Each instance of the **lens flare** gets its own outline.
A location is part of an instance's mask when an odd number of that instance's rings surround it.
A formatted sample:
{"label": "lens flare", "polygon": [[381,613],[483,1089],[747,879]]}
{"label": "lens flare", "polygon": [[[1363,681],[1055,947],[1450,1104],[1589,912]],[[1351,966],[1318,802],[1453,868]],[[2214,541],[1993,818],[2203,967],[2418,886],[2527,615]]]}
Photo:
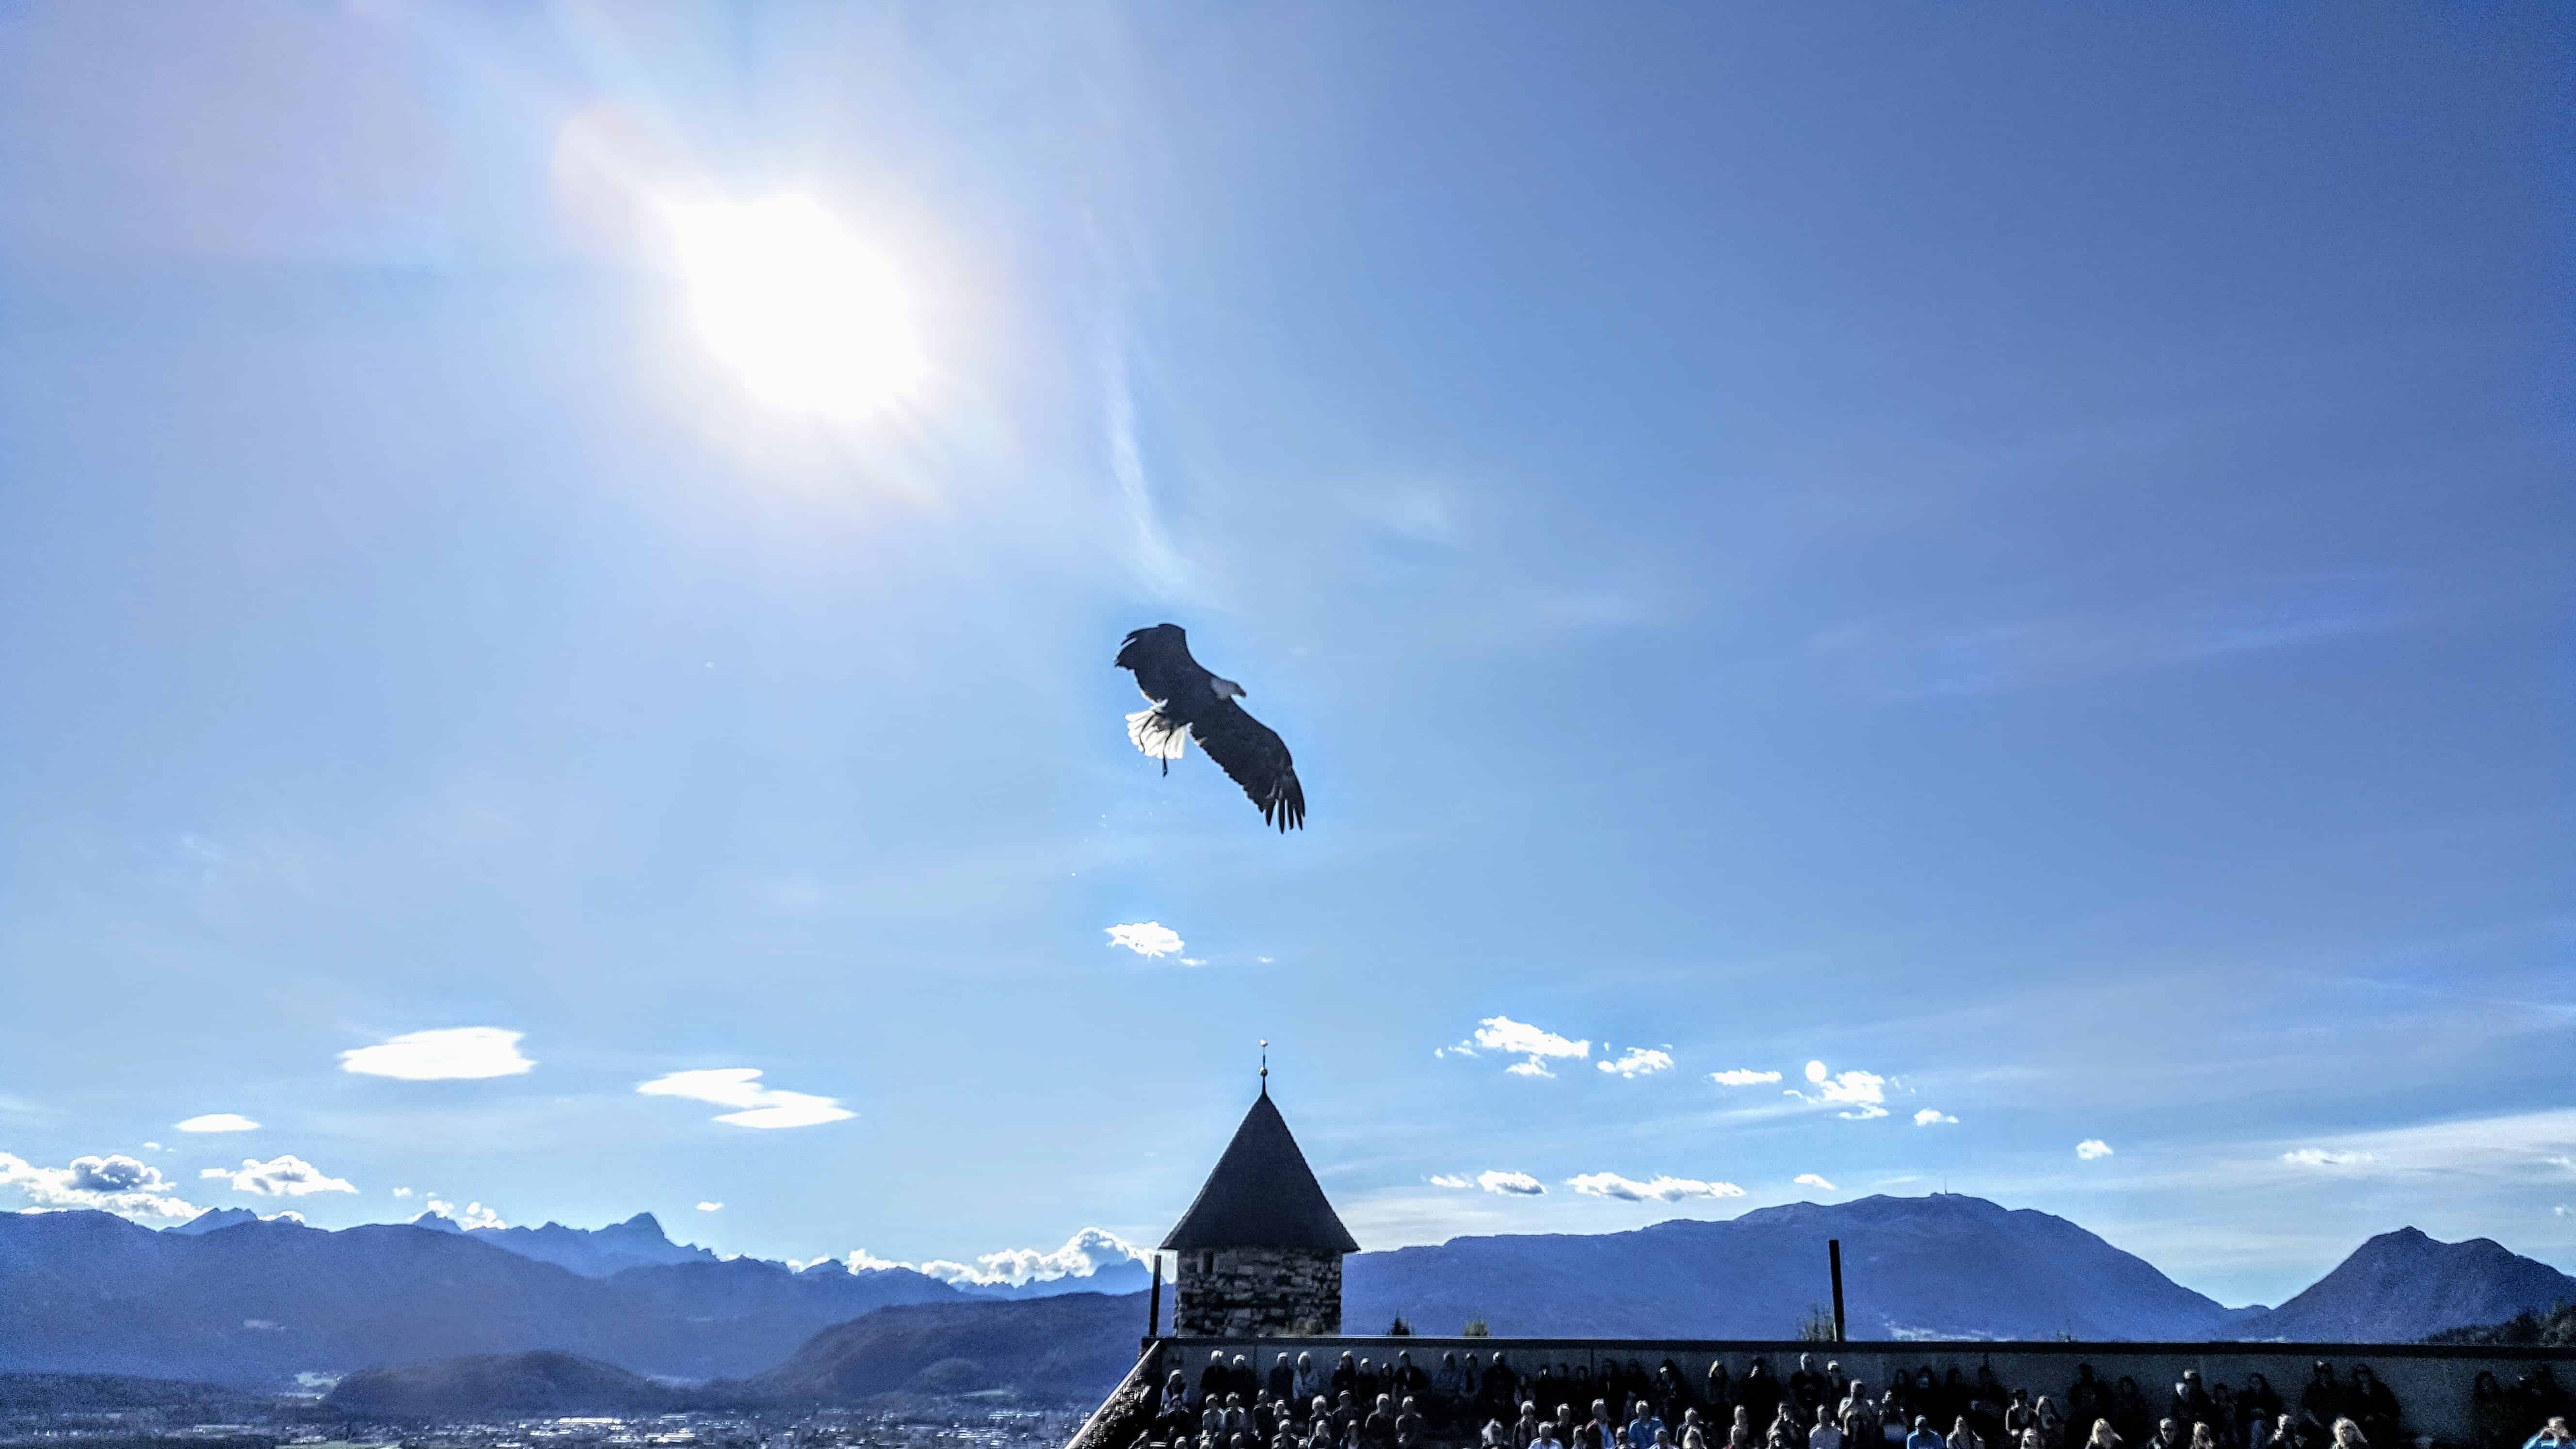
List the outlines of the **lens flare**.
{"label": "lens flare", "polygon": [[907,396],[927,370],[900,276],[811,198],[792,194],[745,203],[696,204],[668,212],[697,327],[710,350],[762,402],[786,411],[854,418],[871,414]]}

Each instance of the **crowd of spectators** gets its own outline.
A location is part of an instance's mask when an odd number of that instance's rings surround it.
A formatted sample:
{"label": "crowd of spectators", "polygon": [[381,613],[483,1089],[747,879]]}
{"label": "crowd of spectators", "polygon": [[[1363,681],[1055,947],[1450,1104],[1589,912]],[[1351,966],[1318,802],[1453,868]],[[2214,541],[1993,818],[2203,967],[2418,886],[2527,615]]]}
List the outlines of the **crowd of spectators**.
{"label": "crowd of spectators", "polygon": [[[1487,1358],[1448,1350],[1426,1368],[1404,1350],[1383,1361],[1349,1351],[1327,1364],[1311,1352],[1279,1353],[1264,1371],[1242,1354],[1213,1353],[1195,1379],[1175,1369],[1161,1391],[1149,1440],[1172,1449],[1413,1449],[1472,1444],[1484,1449],[2404,1449],[2411,1444],[2401,1403],[2367,1365],[2315,1364],[2309,1382],[2284,1392],[2253,1372],[2242,1385],[2206,1384],[2196,1369],[2155,1395],[2129,1376],[2103,1380],[2084,1362],[2066,1386],[2039,1393],[2002,1384],[1990,1367],[1900,1370],[1884,1385],[1852,1378],[1831,1357],[1805,1353],[1785,1376],[1757,1356],[1735,1369],[1722,1357],[1696,1376],[1668,1356],[1650,1370],[1639,1357],[1594,1364],[1520,1363],[1500,1349]],[[2566,1395],[2543,1364],[2510,1389],[2482,1374],[2475,1408],[2481,1449],[2576,1449],[2565,1432]]]}

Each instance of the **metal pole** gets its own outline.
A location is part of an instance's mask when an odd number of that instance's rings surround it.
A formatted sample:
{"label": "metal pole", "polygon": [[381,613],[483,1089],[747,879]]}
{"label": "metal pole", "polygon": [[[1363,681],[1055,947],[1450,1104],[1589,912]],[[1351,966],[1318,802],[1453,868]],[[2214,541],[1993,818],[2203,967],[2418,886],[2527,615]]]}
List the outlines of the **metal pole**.
{"label": "metal pole", "polygon": [[1153,1274],[1149,1302],[1149,1317],[1146,1341],[1149,1346],[1155,1338],[1159,1336],[1160,1302],[1162,1294],[1163,1270],[1161,1255],[1159,1251],[1153,1254]]}
{"label": "metal pole", "polygon": [[1846,1342],[1846,1326],[1841,1253],[1838,1239],[1829,1240],[1829,1260],[1831,1277],[1833,1317],[1836,1344]]}

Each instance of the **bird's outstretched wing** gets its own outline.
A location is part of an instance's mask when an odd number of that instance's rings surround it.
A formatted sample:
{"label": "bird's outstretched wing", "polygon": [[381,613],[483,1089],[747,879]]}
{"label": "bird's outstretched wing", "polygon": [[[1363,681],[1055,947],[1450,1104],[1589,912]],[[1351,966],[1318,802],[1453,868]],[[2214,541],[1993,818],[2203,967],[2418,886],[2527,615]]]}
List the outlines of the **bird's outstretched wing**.
{"label": "bird's outstretched wing", "polygon": [[1191,733],[1208,755],[1259,806],[1264,820],[1282,832],[1303,826],[1306,810],[1302,787],[1294,770],[1291,754],[1279,735],[1229,700],[1220,700],[1191,725]]}
{"label": "bird's outstretched wing", "polygon": [[1130,632],[1114,660],[1115,666],[1131,670],[1144,697],[1160,706],[1171,705],[1173,715],[1186,725],[1195,703],[1209,696],[1210,673],[1189,653],[1185,632],[1178,626],[1166,623]]}

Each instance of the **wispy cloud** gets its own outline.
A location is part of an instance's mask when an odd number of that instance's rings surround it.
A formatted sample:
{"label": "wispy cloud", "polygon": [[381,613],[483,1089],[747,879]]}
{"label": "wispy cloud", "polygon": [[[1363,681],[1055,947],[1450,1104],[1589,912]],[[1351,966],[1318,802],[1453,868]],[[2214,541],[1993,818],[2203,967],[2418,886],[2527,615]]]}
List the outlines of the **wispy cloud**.
{"label": "wispy cloud", "polygon": [[1728,1198],[1745,1196],[1745,1190],[1735,1184],[1664,1176],[1642,1181],[1629,1179],[1607,1171],[1580,1175],[1567,1180],[1567,1185],[1580,1195],[1628,1201],[1672,1201],[1689,1198]]}
{"label": "wispy cloud", "polygon": [[1807,1186],[1830,1192],[1838,1190],[1834,1184],[1820,1175],[1812,1173],[1803,1173],[1792,1179],[1796,1185]]}
{"label": "wispy cloud", "polygon": [[1571,1039],[1507,1017],[1499,1016],[1484,1018],[1467,1040],[1437,1050],[1434,1055],[1474,1057],[1486,1052],[1523,1058],[1505,1069],[1515,1075],[1545,1078],[1555,1076],[1548,1064],[1551,1060],[1583,1059],[1590,1057],[1591,1041]]}
{"label": "wispy cloud", "polygon": [[1173,595],[1187,590],[1189,569],[1168,536],[1149,479],[1140,442],[1133,360],[1123,334],[1113,332],[1102,348],[1102,429],[1109,462],[1130,526],[1130,564],[1136,576],[1158,594]]}
{"label": "wispy cloud", "polygon": [[245,1157],[239,1169],[212,1167],[200,1170],[200,1178],[225,1180],[235,1191],[262,1196],[293,1197],[322,1192],[357,1192],[350,1182],[327,1175],[309,1163],[291,1154],[282,1154],[267,1162]]}
{"label": "wispy cloud", "polygon": [[1605,1059],[1595,1064],[1600,1071],[1630,1078],[1670,1069],[1675,1063],[1667,1051],[1632,1046],[1617,1059]]}
{"label": "wispy cloud", "polygon": [[762,1069],[747,1068],[681,1070],[637,1085],[638,1094],[678,1097],[736,1109],[712,1120],[746,1128],[777,1129],[811,1126],[852,1118],[857,1114],[840,1106],[836,1098],[772,1088],[761,1084]]}
{"label": "wispy cloud", "polygon": [[2114,1155],[2114,1149],[2102,1139],[2087,1139],[2077,1144],[2075,1151],[2079,1159],[2090,1161]]}
{"label": "wispy cloud", "polygon": [[225,1133],[258,1130],[261,1124],[244,1116],[232,1113],[213,1113],[192,1117],[174,1124],[177,1131],[193,1133]]}
{"label": "wispy cloud", "polygon": [[0,1153],[0,1186],[16,1186],[39,1209],[96,1209],[132,1218],[190,1219],[204,1210],[176,1196],[177,1186],[166,1179],[157,1167],[124,1155],[82,1156],[61,1168],[39,1167],[9,1153]]}
{"label": "wispy cloud", "polygon": [[1722,1070],[1711,1074],[1710,1080],[1721,1086],[1735,1087],[1778,1083],[1782,1078],[1782,1073],[1776,1070],[1739,1069]]}
{"label": "wispy cloud", "polygon": [[466,1027],[419,1031],[396,1036],[380,1044],[339,1053],[343,1071],[406,1080],[450,1080],[483,1079],[526,1073],[536,1064],[517,1050],[522,1032],[491,1027]]}
{"label": "wispy cloud", "polygon": [[2121,672],[2169,667],[2270,650],[2397,626],[2412,615],[2388,579],[2349,576],[2273,580],[2249,586],[2214,588],[2114,608],[1942,625],[1888,618],[1857,621],[1820,633],[1809,641],[1810,656],[1848,676],[1864,692],[1897,699],[1988,693]]}
{"label": "wispy cloud", "polygon": [[1460,1175],[1435,1175],[1429,1179],[1432,1185],[1452,1189],[1478,1189],[1490,1193],[1508,1196],[1539,1196],[1545,1194],[1546,1188],[1538,1179],[1526,1173],[1494,1170],[1488,1170],[1471,1177]]}
{"label": "wispy cloud", "polygon": [[1112,925],[1105,929],[1110,945],[1127,949],[1147,958],[1158,958],[1177,954],[1184,949],[1184,942],[1179,934],[1153,921]]}
{"label": "wispy cloud", "polygon": [[722,1201],[700,1201],[695,1206],[697,1211],[708,1213],[720,1211],[725,1205]]}
{"label": "wispy cloud", "polygon": [[2376,1162],[2374,1154],[2364,1151],[2334,1151],[2313,1147],[2284,1151],[2280,1160],[2289,1165],[2324,1168],[2356,1166]]}

